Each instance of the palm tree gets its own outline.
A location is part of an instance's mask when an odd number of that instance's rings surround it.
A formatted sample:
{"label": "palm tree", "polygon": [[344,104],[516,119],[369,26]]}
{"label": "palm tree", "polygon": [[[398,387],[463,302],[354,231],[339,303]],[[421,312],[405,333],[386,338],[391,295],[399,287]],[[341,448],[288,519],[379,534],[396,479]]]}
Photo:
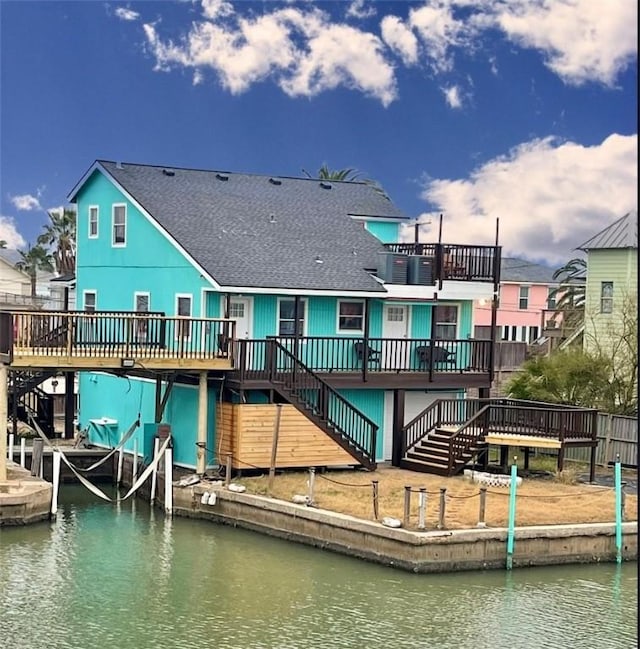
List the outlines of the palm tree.
{"label": "palm tree", "polygon": [[37,244],[51,251],[51,257],[55,266],[55,270],[61,275],[74,273],[75,269],[76,234],[76,214],[74,210],[65,208],[61,211],[55,210],[47,213],[51,222],[44,227],[44,232],[37,238]]}
{"label": "palm tree", "polygon": [[317,178],[321,180],[353,182],[357,181],[362,182],[371,186],[380,194],[386,198],[389,199],[386,193],[377,181],[362,177],[362,173],[353,168],[335,169],[330,169],[325,162],[318,171],[316,176],[313,176],[303,168],[303,173],[309,178]]}
{"label": "palm tree", "polygon": [[26,250],[17,250],[21,258],[15,265],[15,267],[29,275],[31,283],[31,296],[36,297],[36,289],[37,275],[38,271],[42,271],[53,272],[54,268],[52,257],[42,245],[38,245],[32,246],[29,244]]}
{"label": "palm tree", "polygon": [[0,249],[6,249],[7,247],[7,241],[5,240],[0,240]]}
{"label": "palm tree", "polygon": [[585,259],[575,257],[556,270],[553,275],[553,280],[559,280],[559,285],[549,293],[549,299],[556,299],[555,314],[559,316],[564,327],[575,330],[584,320],[584,312],[586,292],[586,280],[587,264]]}

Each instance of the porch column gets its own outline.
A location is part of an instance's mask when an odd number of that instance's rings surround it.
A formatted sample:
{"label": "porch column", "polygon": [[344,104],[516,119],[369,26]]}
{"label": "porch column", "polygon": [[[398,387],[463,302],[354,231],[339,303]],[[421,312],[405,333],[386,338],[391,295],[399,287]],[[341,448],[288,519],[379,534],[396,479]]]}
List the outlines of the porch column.
{"label": "porch column", "polygon": [[196,473],[200,476],[204,475],[206,466],[207,421],[207,371],[201,371],[199,374],[198,413],[197,444],[196,469]]}
{"label": "porch column", "polygon": [[362,378],[363,382],[367,382],[367,376],[369,352],[369,340],[370,318],[370,299],[365,297],[365,310],[363,328],[364,341],[363,348],[362,373]]}
{"label": "porch column", "polygon": [[393,397],[393,404],[392,459],[392,465],[399,468],[403,453],[404,437],[402,431],[404,425],[405,407],[405,390],[394,390]]}
{"label": "porch column", "polygon": [[160,423],[162,419],[162,376],[157,376],[155,383],[155,406],[154,419],[155,423]]}
{"label": "porch column", "polygon": [[[75,372],[69,371],[64,373],[65,382],[64,435],[64,439],[73,439],[74,435],[75,401]],[[63,311],[67,313],[69,309],[69,286],[64,286]]]}
{"label": "porch column", "polygon": [[294,301],[294,341],[293,354],[296,359],[298,359],[299,340],[300,336],[299,328],[300,312],[301,303],[299,295],[296,295]]}
{"label": "porch column", "polygon": [[8,373],[6,364],[0,363],[0,482],[7,480],[7,443],[8,419],[7,415],[8,405]]}

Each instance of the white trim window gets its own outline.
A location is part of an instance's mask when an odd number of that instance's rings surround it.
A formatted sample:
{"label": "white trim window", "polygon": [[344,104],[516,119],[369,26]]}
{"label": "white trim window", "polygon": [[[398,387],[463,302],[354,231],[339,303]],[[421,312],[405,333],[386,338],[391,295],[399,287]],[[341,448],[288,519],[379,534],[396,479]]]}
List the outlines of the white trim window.
{"label": "white trim window", "polygon": [[[81,343],[91,343],[98,340],[98,322],[96,317],[81,317],[78,318],[76,334],[77,341]],[[86,313],[93,313],[97,311],[97,292],[94,290],[83,290],[83,308]]]}
{"label": "white trim window", "polygon": [[458,305],[446,305],[442,304],[433,306],[433,316],[435,320],[435,340],[454,340],[457,338],[458,326]]}
{"label": "white trim window", "polygon": [[365,303],[360,300],[338,300],[337,315],[337,329],[338,333],[364,333]]}
{"label": "white trim window", "polygon": [[97,309],[97,292],[94,290],[84,290],[83,293],[83,306],[85,312],[95,312]]}
{"label": "white trim window", "polygon": [[98,238],[99,230],[99,206],[95,205],[90,205],[88,208],[88,238],[92,239],[94,238]]}
{"label": "white trim window", "polygon": [[[192,318],[192,294],[176,294],[175,307],[176,316]],[[191,333],[191,320],[176,320],[175,335],[176,340],[181,339],[189,340]]]}
{"label": "white trim window", "polygon": [[611,281],[601,281],[600,308],[600,312],[603,314],[611,314],[613,311],[613,301],[614,283]]}
{"label": "white trim window", "polygon": [[[293,337],[295,334],[295,298],[278,298],[277,325],[278,336],[285,337]],[[300,311],[298,319],[298,336],[306,336],[306,321],[307,301],[301,298],[300,303]]]}
{"label": "white trim window", "polygon": [[529,306],[529,299],[530,287],[522,284],[519,288],[519,310],[527,310]]}
{"label": "white trim window", "polygon": [[118,204],[113,204],[112,209],[112,247],[122,247],[126,246],[126,233],[127,211],[127,206],[123,203]]}

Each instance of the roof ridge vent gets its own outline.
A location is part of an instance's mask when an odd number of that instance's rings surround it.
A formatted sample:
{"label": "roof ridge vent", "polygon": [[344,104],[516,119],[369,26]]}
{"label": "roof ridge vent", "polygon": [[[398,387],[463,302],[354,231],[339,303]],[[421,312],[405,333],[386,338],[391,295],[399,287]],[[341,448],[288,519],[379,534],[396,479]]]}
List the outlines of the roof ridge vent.
{"label": "roof ridge vent", "polygon": [[269,181],[270,183],[274,185],[280,185],[282,184],[282,180],[277,178],[271,177],[270,176]]}
{"label": "roof ridge vent", "polygon": [[163,175],[171,177],[175,176],[175,171],[171,169],[164,168],[162,171]]}
{"label": "roof ridge vent", "polygon": [[320,187],[322,187],[324,189],[330,189],[332,188],[332,184],[330,182],[324,181],[320,181]]}
{"label": "roof ridge vent", "polygon": [[116,161],[116,169],[123,169],[123,166],[121,161]]}
{"label": "roof ridge vent", "polygon": [[229,175],[224,173],[219,172],[215,174],[217,179],[222,181],[226,181],[229,179]]}

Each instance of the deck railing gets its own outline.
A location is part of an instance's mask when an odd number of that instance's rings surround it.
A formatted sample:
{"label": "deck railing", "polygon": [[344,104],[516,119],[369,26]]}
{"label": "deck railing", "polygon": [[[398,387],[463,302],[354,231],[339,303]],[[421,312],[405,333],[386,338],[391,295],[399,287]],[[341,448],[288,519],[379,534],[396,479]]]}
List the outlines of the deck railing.
{"label": "deck railing", "polygon": [[209,318],[167,317],[162,313],[98,312],[38,312],[0,313],[0,353],[9,354],[25,353],[34,356],[60,356],[90,358],[130,357],[153,359],[187,359],[232,358],[235,321]]}
{"label": "deck railing", "polygon": [[[384,373],[489,373],[491,341],[466,339],[448,340],[373,338],[365,338],[339,337],[327,337],[273,338],[312,371],[320,374],[341,373],[363,373],[369,374]],[[240,380],[267,378],[267,340],[238,340],[238,368]],[[286,370],[286,362],[285,365],[277,370]]]}
{"label": "deck railing", "polygon": [[436,243],[391,243],[384,245],[389,252],[430,257],[433,261],[432,266],[434,270],[433,278],[434,282],[445,280],[478,281],[498,283],[500,274],[500,246],[484,246]]}

